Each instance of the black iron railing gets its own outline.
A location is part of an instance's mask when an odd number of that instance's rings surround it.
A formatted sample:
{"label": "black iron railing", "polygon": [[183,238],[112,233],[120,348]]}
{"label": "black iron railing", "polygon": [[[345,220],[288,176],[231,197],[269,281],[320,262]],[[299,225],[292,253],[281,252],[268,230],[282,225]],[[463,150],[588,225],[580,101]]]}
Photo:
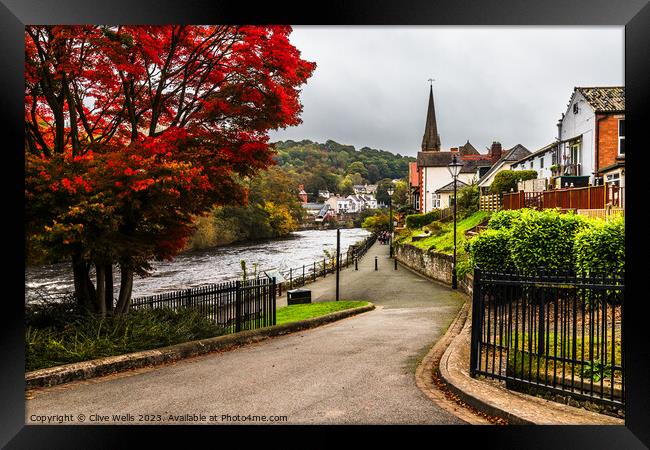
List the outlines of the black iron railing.
{"label": "black iron railing", "polygon": [[534,274],[484,271],[476,268],[474,273],[470,370],[472,376],[481,375],[505,381],[508,388],[531,391],[548,391],[621,408],[625,402],[625,391],[623,345],[624,285],[623,276],[604,272],[581,275],[568,271],[546,271],[541,269]]}
{"label": "black iron railing", "polygon": [[[280,272],[285,282],[277,282],[278,295],[281,295],[283,289],[292,289],[304,286],[310,282],[314,282],[320,277],[326,277],[328,273],[332,273],[336,272],[336,266],[338,262],[340,268],[356,265],[357,262],[376,241],[378,235],[374,233],[357,244],[351,245],[347,251],[340,254],[337,262],[336,254],[329,256],[324,256],[323,258],[301,266],[288,268],[281,271]],[[263,274],[268,271],[263,270],[258,272],[258,277],[264,276]]]}
{"label": "black iron railing", "polygon": [[131,309],[154,308],[191,308],[199,311],[219,325],[224,327],[227,332],[236,332],[244,330],[250,330],[275,325],[276,321],[276,284],[274,278],[261,278],[245,281],[235,281],[209,285],[188,289],[133,299],[131,303]]}

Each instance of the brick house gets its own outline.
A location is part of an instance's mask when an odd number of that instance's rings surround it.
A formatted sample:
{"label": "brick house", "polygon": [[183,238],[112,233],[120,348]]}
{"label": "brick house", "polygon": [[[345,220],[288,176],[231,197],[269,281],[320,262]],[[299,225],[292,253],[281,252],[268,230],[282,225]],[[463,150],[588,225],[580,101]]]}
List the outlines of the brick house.
{"label": "brick house", "polygon": [[625,138],[625,87],[575,87],[566,111],[558,122],[559,160],[562,175],[589,177],[589,182],[593,184],[603,183],[624,186]]}

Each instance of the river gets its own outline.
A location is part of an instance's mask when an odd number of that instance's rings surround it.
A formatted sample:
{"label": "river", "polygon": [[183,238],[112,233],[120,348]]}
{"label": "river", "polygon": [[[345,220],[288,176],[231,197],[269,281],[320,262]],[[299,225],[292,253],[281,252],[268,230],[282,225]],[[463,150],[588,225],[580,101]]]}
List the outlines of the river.
{"label": "river", "polygon": [[[324,250],[336,251],[336,230],[305,230],[292,233],[287,237],[256,242],[250,242],[183,253],[175,257],[172,261],[154,262],[152,274],[145,277],[136,276],[133,287],[133,298],[237,279],[242,276],[241,261],[246,261],[247,271],[252,271],[255,263],[259,269],[278,269],[282,271],[307,265],[307,271],[314,261],[322,261]],[[69,262],[35,267],[27,267],[25,273],[26,301],[35,298],[38,292],[49,294],[60,294],[73,291],[73,283],[71,267]],[[362,240],[370,234],[367,230],[357,229],[341,229],[341,252],[346,252],[349,246]],[[115,283],[119,285],[119,271],[115,269]]]}

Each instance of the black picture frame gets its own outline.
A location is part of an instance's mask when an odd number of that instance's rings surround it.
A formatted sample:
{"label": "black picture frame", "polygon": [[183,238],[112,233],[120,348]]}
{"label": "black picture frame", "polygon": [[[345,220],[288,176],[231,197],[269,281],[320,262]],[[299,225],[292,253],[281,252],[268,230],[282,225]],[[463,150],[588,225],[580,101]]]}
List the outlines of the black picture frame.
{"label": "black picture frame", "polygon": [[[0,402],[2,411],[0,444],[9,448],[117,448],[133,446],[137,437],[170,444],[177,439],[186,443],[189,435],[194,443],[203,438],[214,439],[213,444],[222,443],[226,432],[245,432],[244,441],[275,439],[265,435],[271,431],[296,431],[298,427],[255,427],[256,433],[236,427],[223,428],[207,427],[54,426],[25,425],[23,305],[19,299],[24,292],[24,243],[13,237],[25,235],[19,218],[24,214],[24,177],[19,168],[24,167],[23,142],[24,24],[129,23],[271,23],[335,25],[357,24],[362,25],[625,25],[625,83],[627,94],[627,141],[641,151],[628,153],[626,232],[626,297],[625,346],[627,397],[625,426],[467,427],[372,427],[371,433],[380,440],[387,432],[409,437],[402,445],[414,444],[413,433],[425,439],[426,445],[447,442],[467,443],[468,439],[486,448],[555,448],[589,449],[606,448],[628,449],[650,447],[650,360],[644,304],[648,302],[644,281],[648,246],[647,230],[643,228],[643,199],[650,191],[644,182],[643,128],[648,122],[650,55],[650,7],[647,0],[576,0],[569,2],[558,0],[533,1],[511,0],[448,0],[432,2],[344,1],[287,3],[271,2],[255,5],[247,3],[200,0],[182,2],[117,0],[100,2],[96,0],[3,0],[0,10],[0,40],[3,69],[0,76],[3,90],[0,110],[5,128],[4,150],[12,157],[4,172],[5,190],[13,208],[5,213],[5,242],[14,243],[10,248],[11,263],[5,267],[5,293],[2,308]],[[330,427],[315,427],[308,430],[309,441],[320,446],[339,445]]]}

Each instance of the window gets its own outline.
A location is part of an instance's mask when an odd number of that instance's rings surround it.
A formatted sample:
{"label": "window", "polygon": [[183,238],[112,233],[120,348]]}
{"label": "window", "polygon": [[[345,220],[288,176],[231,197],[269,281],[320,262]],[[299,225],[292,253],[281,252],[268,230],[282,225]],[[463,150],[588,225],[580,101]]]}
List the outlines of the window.
{"label": "window", "polygon": [[624,155],[625,153],[625,119],[620,119],[618,123],[619,124],[618,129],[618,154],[620,155]]}
{"label": "window", "polygon": [[534,163],[532,159],[530,162],[530,169],[533,169],[533,163]]}
{"label": "window", "polygon": [[540,157],[539,167],[542,168],[544,167],[544,156]]}

